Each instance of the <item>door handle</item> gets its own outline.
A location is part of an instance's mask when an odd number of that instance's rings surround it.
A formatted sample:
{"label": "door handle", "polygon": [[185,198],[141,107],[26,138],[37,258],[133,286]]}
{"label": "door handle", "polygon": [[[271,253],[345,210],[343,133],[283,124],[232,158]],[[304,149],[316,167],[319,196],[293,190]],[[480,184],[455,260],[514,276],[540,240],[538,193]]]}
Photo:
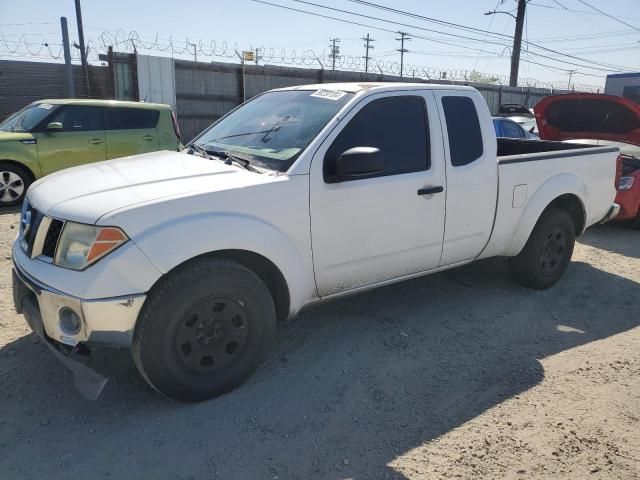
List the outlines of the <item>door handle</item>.
{"label": "door handle", "polygon": [[419,189],[417,192],[418,195],[427,195],[444,192],[442,191],[445,189],[441,186],[437,186],[439,187],[427,187]]}
{"label": "door handle", "polygon": [[87,143],[95,145],[99,144],[104,143],[104,140],[98,139],[99,138],[94,138],[87,141],[89,142]]}
{"label": "door handle", "polygon": [[147,141],[151,141],[154,140],[155,137],[151,135],[147,135],[143,136],[143,139]]}

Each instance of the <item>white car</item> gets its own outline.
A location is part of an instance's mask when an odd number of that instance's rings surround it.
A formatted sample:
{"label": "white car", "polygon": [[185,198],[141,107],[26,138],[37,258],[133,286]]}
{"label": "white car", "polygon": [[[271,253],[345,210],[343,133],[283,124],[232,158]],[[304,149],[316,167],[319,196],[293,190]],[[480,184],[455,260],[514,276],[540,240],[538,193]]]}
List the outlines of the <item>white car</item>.
{"label": "white car", "polygon": [[508,255],[512,274],[519,283],[537,289],[548,288],[562,277],[572,256],[575,238],[592,224],[614,217],[616,148],[496,139],[489,110],[477,89],[445,85],[388,83],[301,85],[260,94],[215,123],[181,152],[158,152],[69,169],[37,181],[27,193],[19,236],[13,246],[15,306],[52,349],[73,368],[89,396],[96,397],[104,383],[100,376],[60,355],[60,350],[81,350],[95,346],[130,347],[140,373],[157,391],[179,400],[198,401],[227,392],[247,379],[269,352],[278,323],[316,302],[463,265],[482,258]]}

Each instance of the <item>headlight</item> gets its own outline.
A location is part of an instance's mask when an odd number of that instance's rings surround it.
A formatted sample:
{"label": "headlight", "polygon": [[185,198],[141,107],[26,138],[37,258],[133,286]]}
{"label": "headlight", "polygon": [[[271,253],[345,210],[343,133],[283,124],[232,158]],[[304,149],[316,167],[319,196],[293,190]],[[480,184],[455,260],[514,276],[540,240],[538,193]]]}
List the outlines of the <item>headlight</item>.
{"label": "headlight", "polygon": [[118,227],[103,227],[70,222],[66,222],[58,242],[54,263],[57,265],[76,270],[83,270],[120,246],[129,239]]}
{"label": "headlight", "polygon": [[623,176],[625,177],[621,177],[620,182],[618,188],[618,190],[627,190],[631,189],[634,183],[635,177],[631,176]]}

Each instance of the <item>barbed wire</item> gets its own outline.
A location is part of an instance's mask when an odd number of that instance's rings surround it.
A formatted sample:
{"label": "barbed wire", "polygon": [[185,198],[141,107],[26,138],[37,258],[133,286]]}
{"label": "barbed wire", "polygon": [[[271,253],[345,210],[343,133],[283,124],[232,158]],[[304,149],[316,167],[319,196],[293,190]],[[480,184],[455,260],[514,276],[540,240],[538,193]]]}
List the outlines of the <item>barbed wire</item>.
{"label": "barbed wire", "polygon": [[[121,53],[145,52],[158,53],[174,57],[180,56],[187,57],[194,55],[199,59],[224,59],[237,61],[237,53],[247,49],[240,46],[236,43],[198,40],[193,42],[188,38],[179,41],[172,36],[162,37],[158,34],[151,36],[144,36],[135,31],[127,31],[120,29],[115,31],[104,30],[96,37],[88,39],[86,43],[89,61],[99,62],[99,53],[108,51],[109,46]],[[63,57],[63,47],[61,43],[49,41],[50,37],[45,34],[7,34],[0,31],[0,56],[17,57],[49,58],[60,61]],[[446,69],[430,66],[404,63],[403,68],[404,77],[409,78],[503,85],[509,85],[509,75],[480,72],[463,69]],[[248,49],[259,53],[259,59],[266,64],[312,68],[326,68],[334,62],[328,50],[317,52],[312,49],[281,49],[257,45]],[[519,78],[519,86],[525,87],[564,90],[576,90],[588,92],[599,92],[601,87],[579,83],[569,83],[561,81],[543,81],[532,78]],[[369,72],[390,75],[400,75],[400,61],[380,56],[369,59],[368,66]],[[361,72],[365,72],[365,61],[362,56],[342,55],[335,58],[335,69]],[[80,58],[78,49],[72,49],[72,59],[76,61]],[[14,39],[7,38],[14,35]]]}

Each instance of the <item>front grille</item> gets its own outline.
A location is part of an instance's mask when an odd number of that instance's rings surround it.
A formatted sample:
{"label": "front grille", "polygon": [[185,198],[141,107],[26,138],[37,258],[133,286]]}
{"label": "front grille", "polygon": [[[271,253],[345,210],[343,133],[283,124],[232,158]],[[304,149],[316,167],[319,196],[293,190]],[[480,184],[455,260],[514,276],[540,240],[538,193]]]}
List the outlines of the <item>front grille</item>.
{"label": "front grille", "polygon": [[26,201],[21,212],[20,229],[20,239],[21,245],[26,254],[33,258],[40,256],[52,258],[55,256],[55,250],[64,225],[63,221],[46,217]]}
{"label": "front grille", "polygon": [[55,256],[55,252],[60,235],[64,226],[64,222],[56,219],[52,219],[47,232],[45,238],[42,248],[42,255],[52,258]]}
{"label": "front grille", "polygon": [[35,207],[34,207],[25,200],[22,210],[20,221],[20,235],[23,247],[26,252],[30,254],[40,221],[41,221],[41,216]]}

